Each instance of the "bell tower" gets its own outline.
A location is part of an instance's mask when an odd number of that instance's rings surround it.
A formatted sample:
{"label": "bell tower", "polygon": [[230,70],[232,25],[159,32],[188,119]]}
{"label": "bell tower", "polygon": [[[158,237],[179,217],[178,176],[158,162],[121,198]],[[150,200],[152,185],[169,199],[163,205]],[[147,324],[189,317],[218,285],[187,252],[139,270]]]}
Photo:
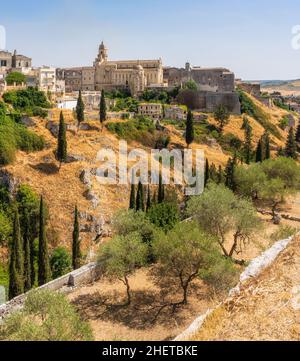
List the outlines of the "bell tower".
{"label": "bell tower", "polygon": [[98,58],[99,62],[103,62],[108,60],[108,50],[105,46],[102,40],[100,47],[99,45],[99,53]]}

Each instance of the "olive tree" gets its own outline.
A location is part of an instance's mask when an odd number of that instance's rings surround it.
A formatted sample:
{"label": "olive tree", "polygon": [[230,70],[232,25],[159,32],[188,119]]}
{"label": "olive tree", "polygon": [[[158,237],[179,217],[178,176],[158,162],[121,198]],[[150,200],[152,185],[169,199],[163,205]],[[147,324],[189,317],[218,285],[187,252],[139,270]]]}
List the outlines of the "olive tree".
{"label": "olive tree", "polygon": [[127,301],[123,306],[127,306],[131,304],[131,291],[129,281],[129,276],[134,273],[137,268],[146,264],[148,255],[148,246],[143,242],[139,233],[133,232],[126,236],[115,236],[112,240],[100,247],[98,258],[98,264],[104,275],[113,280],[120,280],[126,287],[127,297]]}
{"label": "olive tree", "polygon": [[41,290],[37,291],[31,291],[28,295],[23,310],[15,313],[5,319],[5,320],[0,326],[0,340],[17,341],[88,341],[93,339],[92,331],[88,323],[82,321],[74,308],[67,300],[63,294],[54,292],[47,290]]}
{"label": "olive tree", "polygon": [[193,281],[198,277],[202,275],[208,278],[212,275],[212,269],[215,269],[217,264],[220,264],[226,261],[219,250],[213,236],[200,229],[195,221],[177,224],[168,234],[163,234],[153,242],[153,249],[157,259],[158,273],[155,269],[155,277],[164,279],[169,288],[171,284],[175,283],[182,292],[182,297],[180,301],[164,305],[161,307],[172,306],[175,308],[188,303],[188,291]]}
{"label": "olive tree", "polygon": [[[204,193],[200,196],[194,197],[188,202],[187,213],[197,221],[200,227],[210,234],[216,237],[218,243],[226,257],[232,258],[234,254],[238,254],[242,252],[247,242],[250,242],[252,236],[260,224],[256,211],[251,202],[246,199],[242,199],[238,197],[229,189],[222,185],[210,184]],[[228,239],[228,246],[225,245]]]}

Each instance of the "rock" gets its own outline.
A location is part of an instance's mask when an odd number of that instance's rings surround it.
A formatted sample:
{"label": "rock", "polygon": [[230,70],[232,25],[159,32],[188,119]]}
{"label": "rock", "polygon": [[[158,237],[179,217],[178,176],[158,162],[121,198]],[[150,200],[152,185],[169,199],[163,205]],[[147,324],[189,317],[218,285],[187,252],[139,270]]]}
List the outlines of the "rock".
{"label": "rock", "polygon": [[46,125],[46,128],[50,131],[53,136],[57,138],[59,130],[59,125],[56,123],[52,121],[48,121]]}
{"label": "rock", "polygon": [[86,169],[82,170],[82,171],[80,175],[80,179],[82,183],[86,185],[91,186],[91,173],[89,169]]}
{"label": "rock", "polygon": [[20,183],[14,176],[5,170],[0,170],[0,184],[4,185],[8,190],[10,194],[11,195],[13,196],[15,194]]}
{"label": "rock", "polygon": [[84,156],[73,154],[69,154],[67,158],[67,163],[71,163],[79,161],[84,161],[86,160]]}
{"label": "rock", "polygon": [[36,126],[36,122],[33,118],[26,116],[22,116],[21,121],[21,123],[27,127],[32,127]]}
{"label": "rock", "polygon": [[87,123],[81,123],[79,127],[80,130],[91,131],[98,131],[99,129],[99,128],[94,126]]}
{"label": "rock", "polygon": [[87,190],[84,195],[85,195],[86,199],[91,201],[94,209],[96,209],[100,203],[100,199],[99,198],[93,191],[89,190]]}

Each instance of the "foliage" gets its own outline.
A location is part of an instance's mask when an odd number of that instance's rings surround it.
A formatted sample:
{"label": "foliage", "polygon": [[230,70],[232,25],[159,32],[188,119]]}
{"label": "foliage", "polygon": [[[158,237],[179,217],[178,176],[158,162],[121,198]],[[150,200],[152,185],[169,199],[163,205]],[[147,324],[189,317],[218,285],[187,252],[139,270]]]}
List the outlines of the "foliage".
{"label": "foliage", "polygon": [[105,244],[100,248],[98,256],[98,263],[104,274],[113,279],[118,279],[122,281],[126,287],[127,293],[127,300],[126,305],[131,304],[131,292],[128,277],[135,271],[137,267],[140,267],[146,264],[148,256],[148,247],[143,241],[139,233],[137,231],[126,236],[116,236],[109,242]]}
{"label": "foliage", "polygon": [[84,121],[84,111],[85,107],[82,98],[81,90],[80,89],[79,94],[76,107],[76,116],[78,123],[79,124]]}
{"label": "foliage", "polygon": [[129,141],[135,141],[140,142],[145,145],[149,145],[154,146],[156,142],[155,134],[156,132],[154,123],[152,119],[145,117],[137,117],[137,118],[129,120],[125,122],[116,122],[107,124],[107,129],[113,133],[114,133],[120,138]]}
{"label": "foliage", "polygon": [[298,156],[297,155],[297,146],[294,131],[293,127],[291,127],[289,131],[288,138],[286,143],[285,152],[286,157],[288,157],[292,158],[296,160]]}
{"label": "foliage", "polygon": [[252,117],[259,123],[263,126],[266,131],[268,131],[279,139],[281,139],[281,136],[278,130],[275,125],[271,123],[268,116],[265,112],[255,105],[255,104],[249,96],[244,92],[240,90],[238,90],[239,97],[241,105],[241,110],[243,114],[246,114]]}
{"label": "foliage", "polygon": [[24,289],[24,282],[23,278],[24,272],[24,263],[22,242],[21,235],[19,219],[18,211],[15,209],[12,240],[10,248],[9,276],[9,299],[12,299],[17,296],[23,293]]}
{"label": "foliage", "polygon": [[56,157],[59,162],[61,163],[66,162],[67,158],[67,146],[66,129],[66,125],[65,125],[63,113],[61,111],[60,115],[59,130],[58,134],[57,147]]}
{"label": "foliage", "polygon": [[10,218],[7,213],[2,209],[0,209],[0,244],[1,246],[7,244],[11,236],[12,230],[12,223]]}
{"label": "foliage", "polygon": [[151,244],[157,232],[154,225],[150,221],[144,212],[136,212],[133,210],[119,210],[114,216],[112,221],[112,225],[114,232],[118,235],[123,236],[127,236],[133,233],[138,233],[142,240],[146,243]]}
{"label": "foliage", "polygon": [[188,146],[193,143],[194,139],[194,132],[193,119],[193,115],[191,111],[192,110],[189,110],[187,116],[186,124],[186,128],[185,137],[186,143]]}
{"label": "foliage", "polygon": [[5,322],[0,327],[0,339],[11,341],[89,341],[93,339],[92,331],[88,323],[82,321],[73,306],[69,303],[64,295],[60,293],[53,292],[46,290],[29,292],[23,310],[15,313],[5,319]]}
{"label": "foliage", "polygon": [[107,117],[106,110],[106,103],[104,90],[103,89],[101,93],[100,108],[100,113],[99,111],[100,116],[100,120],[101,124],[106,121]]}
{"label": "foliage", "polygon": [[72,243],[72,263],[73,269],[78,269],[81,265],[81,255],[80,244],[79,233],[80,233],[78,217],[78,209],[76,205],[74,215],[74,221]]}
{"label": "foliage", "polygon": [[135,99],[131,97],[127,97],[123,98],[117,98],[115,106],[110,110],[118,112],[121,111],[125,111],[137,113],[138,112],[138,108],[139,102]]}
{"label": "foliage", "polygon": [[280,121],[279,126],[282,130],[285,130],[289,125],[289,120],[287,116],[283,116],[285,117],[282,117]]}
{"label": "foliage", "polygon": [[35,88],[29,87],[29,88],[22,90],[11,91],[4,93],[3,98],[4,102],[12,105],[15,109],[20,111],[25,112],[29,115],[33,115],[33,109],[36,107],[44,108],[47,109],[51,107],[44,92],[40,91]]}
{"label": "foliage", "polygon": [[[215,236],[225,256],[232,258],[233,254],[242,252],[248,241],[250,241],[252,236],[259,226],[259,221],[254,208],[250,201],[235,196],[233,192],[222,185],[210,184],[202,195],[194,197],[188,202],[187,213],[197,221],[200,227],[210,234]],[[225,244],[227,237],[233,233],[232,240],[229,245],[229,250],[225,249]]]}
{"label": "foliage", "polygon": [[280,99],[273,99],[273,101],[274,105],[284,110],[289,111],[291,110],[289,105],[284,102],[284,98]]}
{"label": "foliage", "polygon": [[[182,289],[182,300],[173,305],[177,306],[188,303],[188,291],[193,281],[198,277],[203,277],[210,281],[213,280],[212,274],[214,271],[214,280],[221,276],[219,270],[216,266],[221,262],[223,263],[222,257],[216,246],[216,243],[213,236],[209,235],[199,228],[195,222],[185,222],[187,223],[178,224],[173,230],[166,234],[162,235],[154,241],[153,246],[154,253],[157,259],[159,272],[157,272],[159,280],[162,278],[168,288],[175,283],[179,289]],[[219,286],[219,282],[214,283]],[[221,272],[225,271],[223,267]],[[225,283],[221,286],[225,287]]]}
{"label": "foliage", "polygon": [[196,82],[194,80],[190,80],[186,82],[183,85],[183,89],[187,89],[196,91],[198,90],[198,86]]}
{"label": "foliage", "polygon": [[286,239],[296,234],[298,230],[298,229],[288,225],[279,225],[278,229],[274,232],[272,233],[270,237],[271,241],[276,242],[281,240]]}
{"label": "foliage", "polygon": [[59,247],[55,249],[54,249],[51,255],[50,260],[50,264],[53,278],[55,279],[58,278],[71,271],[72,267],[71,266],[71,258],[67,250],[63,247]]}
{"label": "foliage", "polygon": [[23,74],[19,72],[12,72],[8,74],[5,79],[8,85],[12,85],[16,84],[17,85],[21,85],[22,83],[26,84],[26,76]]}
{"label": "foliage", "polygon": [[142,213],[145,209],[144,198],[144,188],[141,182],[142,181],[139,181],[138,186],[136,198],[136,211],[142,211]]}
{"label": "foliage", "polygon": [[45,143],[43,138],[26,129],[25,126],[16,123],[8,117],[0,117],[0,165],[6,165],[13,162],[15,159],[15,154],[17,149],[27,152],[42,150],[44,147]]}
{"label": "foliage", "polygon": [[222,133],[225,125],[228,124],[228,123],[230,119],[230,115],[227,108],[221,104],[221,105],[218,106],[214,113],[214,117],[217,122],[219,123],[219,127],[220,133]]}
{"label": "foliage", "polygon": [[149,210],[147,214],[148,217],[151,222],[152,223],[157,227],[162,229],[162,230],[166,232],[172,229],[179,221],[179,213],[178,208],[175,204],[164,202],[162,203],[153,205]]}
{"label": "foliage", "polygon": [[45,214],[43,197],[41,197],[40,202],[39,225],[39,239],[38,262],[38,283],[40,287],[46,283],[48,283],[51,279],[51,269],[49,261],[48,245],[46,236],[45,223]]}

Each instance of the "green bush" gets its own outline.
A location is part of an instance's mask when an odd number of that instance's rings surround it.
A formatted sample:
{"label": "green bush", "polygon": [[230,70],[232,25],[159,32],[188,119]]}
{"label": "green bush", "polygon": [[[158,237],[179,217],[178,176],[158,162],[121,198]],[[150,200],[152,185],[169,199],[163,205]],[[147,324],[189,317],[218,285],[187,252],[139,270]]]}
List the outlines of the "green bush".
{"label": "green bush", "polygon": [[68,252],[65,248],[61,247],[57,247],[59,248],[54,249],[50,259],[50,264],[52,272],[52,275],[54,279],[58,278],[71,271],[71,258]]}
{"label": "green bush", "polygon": [[7,92],[3,95],[3,100],[7,103],[12,105],[16,110],[29,111],[33,111],[36,107],[45,108],[50,108],[51,106],[47,99],[45,93],[35,88],[31,88],[26,89]]}
{"label": "green bush", "polygon": [[13,120],[8,117],[0,117],[0,165],[6,165],[12,163],[15,159],[15,154],[17,149],[27,152],[41,150],[44,148],[45,143],[43,138],[28,130],[23,125],[15,123]]}
{"label": "green bush", "polygon": [[149,219],[155,226],[160,228],[166,232],[172,229],[179,221],[180,220],[178,208],[175,204],[169,203],[163,202],[165,203],[158,204],[151,207],[147,214],[147,215]]}
{"label": "green bush", "polygon": [[238,90],[239,97],[241,105],[241,110],[243,114],[246,114],[252,117],[259,123],[264,127],[264,129],[268,131],[279,139],[281,139],[282,138],[278,130],[275,125],[271,123],[269,119],[267,114],[257,107],[251,99],[247,96],[245,92]]}
{"label": "green bush", "polygon": [[15,341],[89,341],[93,339],[92,331],[88,323],[81,320],[74,307],[69,303],[64,295],[60,293],[52,292],[47,290],[29,292],[22,311],[16,312],[9,316],[5,320],[0,326],[0,340]]}

